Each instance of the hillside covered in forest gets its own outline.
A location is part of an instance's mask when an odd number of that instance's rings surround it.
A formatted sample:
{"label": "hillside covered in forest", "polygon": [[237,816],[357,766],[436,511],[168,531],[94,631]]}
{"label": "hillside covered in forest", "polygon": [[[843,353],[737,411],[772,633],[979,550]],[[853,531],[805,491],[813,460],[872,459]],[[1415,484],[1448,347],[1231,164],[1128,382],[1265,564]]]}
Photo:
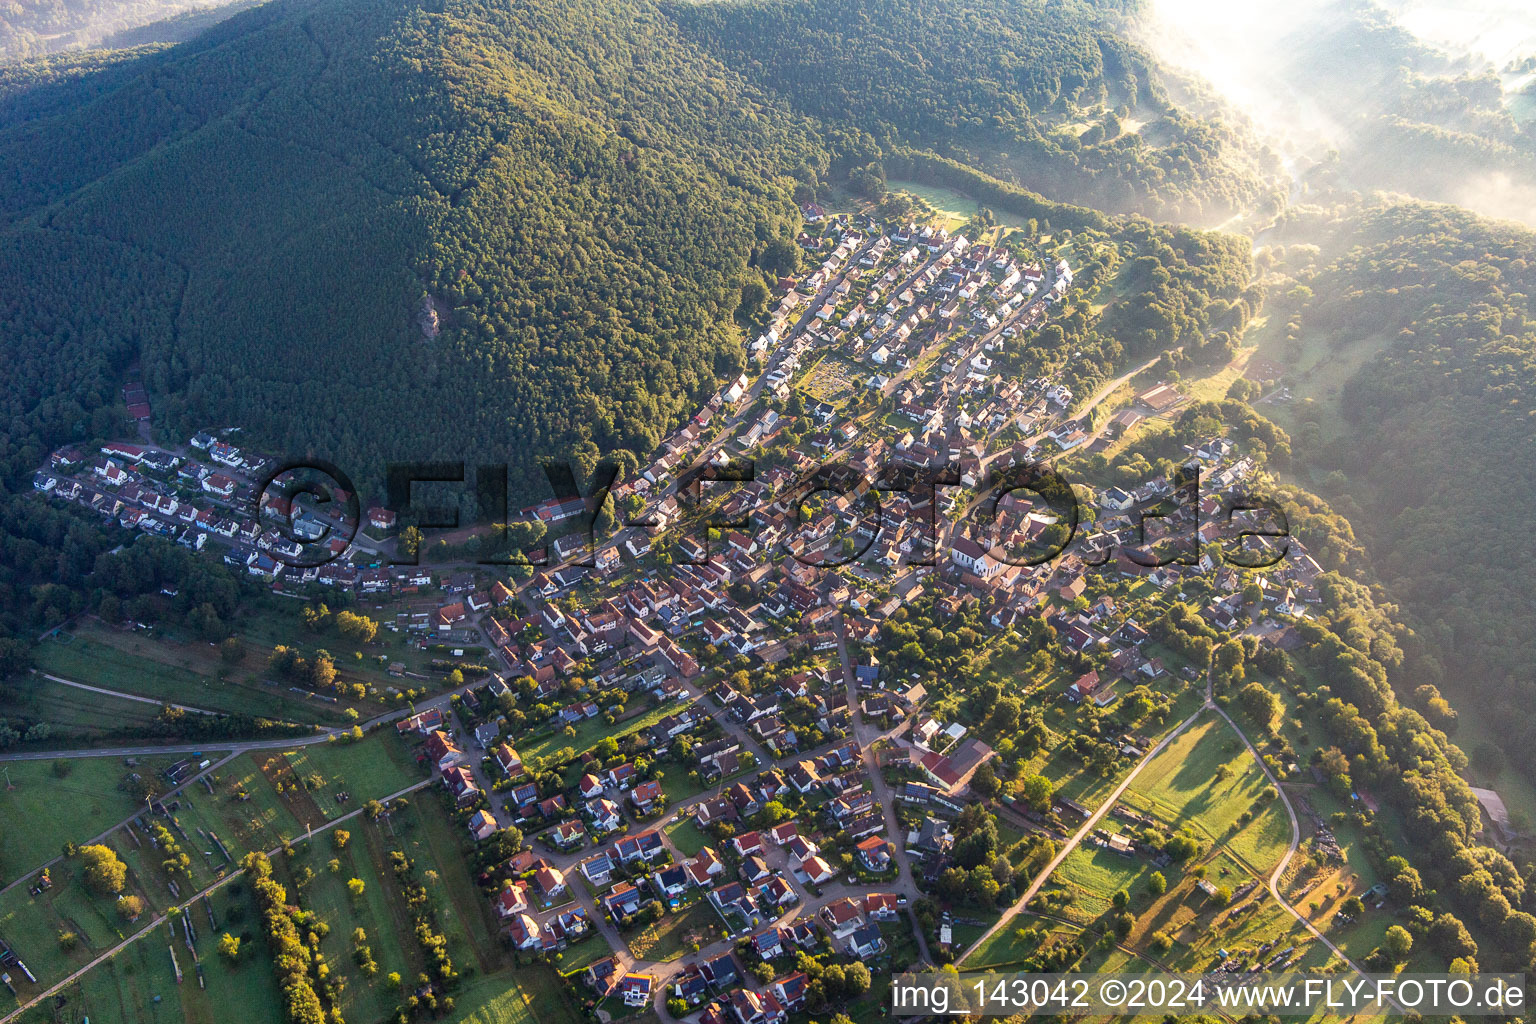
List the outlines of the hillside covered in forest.
{"label": "hillside covered in forest", "polygon": [[[0,196],[7,349],[22,377],[6,394],[14,444],[55,444],[108,396],[114,371],[138,357],[165,423],[180,432],[210,422],[258,425],[288,451],[325,453],[371,476],[386,459],[565,451],[582,444],[648,450],[683,408],[693,408],[740,359],[733,319],[747,266],[798,223],[786,174],[805,160],[826,163],[825,149],[799,122],[734,86],[724,69],[685,45],[670,22],[644,3],[501,7],[462,2],[431,12],[403,3],[295,0],[242,14],[190,44],[10,89],[0,110],[0,158],[12,173]],[[440,321],[423,327],[429,300]]]}
{"label": "hillside covered in forest", "polygon": [[779,0],[769,3],[694,3],[678,0],[667,8],[713,52],[795,108],[826,120],[850,120],[886,145],[931,149],[1061,201],[1196,223],[1218,221],[1257,201],[1271,185],[1278,166],[1251,138],[1224,124],[1192,116],[1170,99],[1156,61],[1125,36],[1136,4],[985,0],[938,5],[920,0]]}
{"label": "hillside covered in forest", "polygon": [[1484,220],[1450,206],[1383,204],[1341,220],[1297,216],[1285,235],[1324,240],[1320,250],[1307,245],[1291,250],[1289,268],[1302,289],[1277,298],[1277,315],[1295,301],[1294,322],[1301,334],[1327,338],[1342,353],[1363,346],[1372,353],[1345,382],[1339,403],[1344,428],[1333,433],[1317,428],[1328,416],[1302,411],[1297,447],[1330,499],[1350,514],[1390,598],[1403,604],[1418,634],[1406,647],[1414,679],[1471,697],[1508,751],[1528,750],[1536,735],[1523,711],[1536,694],[1532,625],[1536,612],[1525,582],[1536,569],[1536,544],[1526,526],[1536,486],[1536,316],[1530,296],[1536,295],[1536,236],[1516,226]]}
{"label": "hillside covered in forest", "polygon": [[[211,423],[245,424],[285,451],[325,454],[376,484],[386,460],[509,456],[524,483],[535,455],[652,450],[662,434],[739,366],[743,287],[793,268],[797,204],[839,186],[898,143],[962,144],[983,110],[996,110],[1011,137],[1039,133],[1042,111],[1065,103],[1158,103],[1150,69],[1078,3],[1042,6],[1015,38],[1016,17],[988,8],[1006,31],[979,53],[967,48],[964,22],[936,4],[888,13],[907,28],[881,45],[906,93],[865,78],[867,104],[834,83],[861,79],[856,67],[792,71],[804,88],[786,97],[752,68],[743,76],[728,37],[742,26],[644,0],[503,6],[460,0],[429,8],[400,0],[281,0],[238,15],[182,46],[8,68],[0,91],[0,159],[10,171],[0,195],[0,278],[7,282],[3,336],[16,377],[4,396],[14,467],[33,465],[46,446],[85,435],[123,367],[140,359],[160,426],[181,434]],[[989,67],[999,47],[1026,46],[1005,80],[955,78],[944,66],[919,75],[930,27],[955,66]],[[795,19],[829,13],[769,6],[750,34],[812,54]],[[1141,196],[1173,195],[1204,180],[1194,153],[1137,186]],[[916,110],[909,133],[890,126],[899,110]]]}

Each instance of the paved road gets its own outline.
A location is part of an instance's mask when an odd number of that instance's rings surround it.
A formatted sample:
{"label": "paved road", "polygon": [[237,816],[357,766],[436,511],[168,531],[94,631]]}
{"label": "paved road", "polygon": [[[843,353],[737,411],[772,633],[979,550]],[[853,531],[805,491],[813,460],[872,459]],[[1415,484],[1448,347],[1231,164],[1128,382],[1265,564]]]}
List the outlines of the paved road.
{"label": "paved road", "polygon": [[[1073,416],[1078,419],[1085,417],[1112,395],[1126,382],[1156,364],[1158,359],[1154,358],[1136,366],[1101,386],[1094,394]],[[1005,448],[989,454],[981,460],[983,472],[992,462],[1011,449]],[[1033,437],[1025,439],[1026,444],[1037,444],[1046,439],[1050,429],[1055,429],[1058,424],[1054,424],[1051,428],[1037,432]],[[1101,427],[1090,435],[1089,440],[1083,443],[1089,443],[1102,433],[1105,427]]]}
{"label": "paved road", "polygon": [[[1289,797],[1250,739],[1225,710],[1212,697],[1212,676],[1208,671],[1206,682],[1206,698],[1200,707],[1168,734],[1141,759],[1127,776],[1100,805],[1047,865],[1012,908],[957,958],[956,963],[961,964],[1013,917],[1027,909],[1029,903],[1052,874],[1117,802],[1140,771],[1208,710],[1217,713],[1239,737],[1281,799],[1290,821],[1291,835],[1287,850],[1264,882],[1275,901],[1332,953],[1359,975],[1364,976],[1366,972],[1290,903],[1279,890],[1279,883],[1300,845],[1299,821]],[[1406,1012],[1396,998],[1390,998],[1391,1005],[1400,1013]]]}
{"label": "paved road", "polygon": [[[156,795],[156,800],[163,801],[190,786],[199,782],[204,777],[222,767],[229,762],[239,756],[239,751],[222,755],[219,760],[162,794]],[[42,869],[49,868],[62,861],[64,857],[60,856],[29,869],[0,889],[0,895],[30,879]],[[130,823],[138,813],[134,813],[96,836],[76,844],[81,846],[102,842],[114,832]]]}
{"label": "paved road", "polygon": [[[839,615],[837,632],[838,650],[854,728],[854,737],[859,742],[863,764],[885,819],[885,834],[895,847],[898,870],[898,890],[908,896],[910,916],[912,906],[920,896],[895,811],[894,798],[880,770],[873,743],[883,737],[862,718],[855,675],[847,650],[845,620]],[[927,964],[933,962],[924,933],[913,918],[913,931],[922,958]]]}
{"label": "paved road", "polygon": [[[888,834],[899,839],[892,794],[879,771],[873,745],[883,735],[865,722],[859,709],[857,689],[846,647],[846,636],[839,620],[839,652],[848,694],[854,737],[860,744],[873,789],[886,817]],[[1026,893],[1015,909],[1009,911],[976,945],[983,941],[1030,900],[1055,868],[1082,840],[1119,797],[1141,769],[1204,711],[1203,707],[1166,737],[1138,764],[1104,804],[1067,844]],[[660,983],[682,969],[682,963],[658,964],[634,960],[623,939],[611,925],[603,920],[593,901],[579,881],[571,879],[570,892],[588,912],[608,943],[631,969],[645,970],[656,975]],[[27,760],[48,759],[60,756],[129,756],[155,754],[195,753],[207,744],[166,744],[86,750],[31,752],[0,755],[0,760]],[[723,417],[714,437],[690,466],[690,470],[700,465],[724,444],[728,436],[746,417],[763,390],[765,374],[760,374],[733,414]],[[344,728],[318,732],[314,735],[238,743],[225,761],[249,750],[282,749],[329,741],[334,734],[348,731]],[[871,242],[852,254],[844,269],[832,278],[807,307],[785,342],[799,335],[839,282],[846,278],[849,269]],[[747,749],[754,751],[763,767],[772,761],[742,727],[718,710],[704,705],[712,717]],[[855,890],[838,883],[825,889],[822,898],[813,900],[802,890],[801,902],[779,919],[780,924],[802,913],[812,913],[827,902]],[[468,689],[470,684],[453,691],[443,693],[410,709],[402,709],[382,715],[361,724],[371,727],[401,718],[413,712],[436,706],[448,707],[449,697]],[[914,875],[903,845],[898,842],[899,890],[914,900],[917,895]],[[1011,323],[1019,323],[1037,314],[1038,298],[1022,308],[1018,314],[991,331],[979,336],[967,350],[966,359],[987,339],[994,336]],[[1149,362],[1104,385],[1078,414],[1089,412],[1133,375],[1151,366]],[[99,693],[151,703],[159,702],[50,676],[55,681]],[[584,853],[548,854],[547,859],[564,869],[574,869]],[[706,798],[708,793],[676,805],[662,823],[651,823],[646,827],[658,827]],[[658,984],[657,1004],[664,1019],[671,1019],[664,1011],[665,984]],[[724,939],[701,951],[701,956],[730,946],[732,940]],[[917,939],[923,959],[930,959],[925,938],[918,932]],[[134,941],[153,929],[163,918],[157,919],[127,941]],[[68,984],[89,966],[37,998],[43,998]],[[964,359],[948,377],[956,379],[964,373]],[[401,792],[417,790],[435,780],[436,775]],[[891,381],[891,388],[912,371],[910,367]],[[174,705],[195,713],[214,714],[203,709]],[[908,281],[935,262],[930,258]],[[603,547],[615,545],[620,538],[615,535]],[[355,811],[338,820],[345,820],[359,812]],[[676,478],[685,479],[688,474],[686,470]],[[770,363],[779,362],[777,353]],[[690,695],[699,695],[690,688]]]}
{"label": "paved road", "polygon": [[[115,956],[127,947],[153,933],[167,919],[165,914],[157,914],[147,925],[39,994],[24,1002],[0,1019],[0,1024],[7,1024],[31,1007],[61,991],[103,962]],[[203,899],[243,873],[243,869],[235,869],[199,892],[179,902],[179,906],[190,906],[198,900]],[[310,831],[305,838],[310,839],[362,813],[361,807],[336,818]],[[434,779],[427,779],[387,796],[381,801],[386,803],[420,789],[432,783]],[[281,850],[281,846],[265,851],[269,857],[276,856]]]}
{"label": "paved road", "polygon": [[[1246,734],[1222,707],[1214,704],[1215,709],[1239,737],[1281,799],[1290,821],[1291,837],[1286,852],[1265,881],[1269,891],[1278,904],[1283,908],[1334,955],[1355,971],[1357,975],[1365,976],[1366,972],[1285,898],[1280,891],[1279,883],[1300,845],[1300,825],[1291,800],[1259,752]],[[1406,1013],[1405,1009],[1394,996],[1387,999],[1398,1013]]]}
{"label": "paved road", "polygon": [[1043,885],[1067,857],[1092,831],[1119,799],[1141,771],[1175,739],[1204,714],[1210,704],[1203,705],[1169,733],[1138,762],[1121,782],[1067,841],[1010,909],[1005,911],[996,922],[961,954],[956,959],[956,964],[961,963],[1018,914],[1026,910],[1030,901],[1036,896]]}
{"label": "paved road", "polygon": [[[1125,382],[1154,365],[1157,360],[1151,359],[1129,370],[1101,386],[1074,416],[1078,418],[1084,417],[1118,390]],[[981,492],[970,500],[962,510],[947,519],[940,539],[941,551],[952,547],[961,523],[966,521],[976,508],[991,497],[991,493]],[[1012,445],[982,456],[979,476],[984,477],[993,462],[1012,451]],[[1049,428],[1039,431],[1033,436],[1023,440],[1026,445],[1035,445],[1045,440],[1049,431],[1060,425],[1058,420]],[[1107,428],[1107,424],[1093,432],[1084,444],[1090,443]]]}
{"label": "paved road", "polygon": [[962,963],[1013,917],[1025,909],[1051,875],[1117,802],[1138,774],[1206,711],[1215,706],[1212,697],[1213,678],[1209,670],[1206,679],[1206,696],[1200,707],[1164,737],[1134,766],[1130,772],[1069,839],[1009,910],[955,960],[957,964]]}
{"label": "paved road", "polygon": [[[17,761],[48,760],[60,758],[153,756],[163,754],[194,754],[210,749],[230,749],[230,744],[215,742],[192,744],[186,743],[174,744],[127,746],[120,747],[67,749],[0,754],[0,761]],[[242,741],[235,745],[236,752],[269,749],[284,749],[328,741],[329,734],[313,736],[294,737],[278,740]]]}
{"label": "paved road", "polygon": [[[229,749],[237,753],[255,750],[280,750],[326,742],[349,733],[353,725],[322,730],[313,734],[266,740],[238,740],[231,742],[219,742],[148,744],[99,748],[76,748],[0,753],[0,761],[18,761],[49,760],[62,757],[129,757],[168,754],[196,754],[208,749]],[[451,698],[483,684],[485,679],[478,679],[451,690],[443,692],[405,708],[398,709],[355,723],[366,731],[434,707],[449,708]],[[85,689],[93,688],[75,683]],[[70,681],[49,677],[61,682]]]}

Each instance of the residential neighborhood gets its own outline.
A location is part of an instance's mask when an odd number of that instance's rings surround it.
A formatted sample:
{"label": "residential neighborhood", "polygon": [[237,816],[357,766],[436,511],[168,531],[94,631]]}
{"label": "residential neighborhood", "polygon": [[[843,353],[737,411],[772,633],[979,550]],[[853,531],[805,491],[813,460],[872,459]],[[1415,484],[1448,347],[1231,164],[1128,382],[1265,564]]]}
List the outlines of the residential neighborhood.
{"label": "residential neighborhood", "polygon": [[[883,229],[840,214],[800,240],[813,270],[782,285],[768,322],[749,348],[750,363],[610,494],[615,525],[588,535],[600,508],[575,494],[524,507],[511,524],[536,540],[511,569],[457,556],[402,559],[398,543],[412,515],[331,488],[328,502],[256,491],[276,457],[240,442],[239,430],[202,431],[175,448],[123,443],[58,449],[36,473],[34,490],[221,560],[298,605],[353,607],[389,645],[379,658],[391,684],[357,691],[399,708],[378,720],[428,774],[475,865],[473,880],[502,941],[520,957],[584,965],[561,973],[612,1018],[643,1007],[704,1024],[771,1024],[830,1001],[824,967],[857,964],[880,973],[963,959],[1033,900],[1054,866],[1079,846],[1167,869],[1173,829],[1151,818],[1138,835],[1101,827],[1110,802],[1092,810],[1067,793],[1068,777],[1023,801],[1018,706],[1004,726],[965,689],[922,670],[957,628],[1042,652],[1022,685],[1035,726],[1070,738],[1069,760],[1105,778],[1135,773],[1212,702],[1208,670],[1159,619],[1195,600],[1191,632],[1242,636],[1259,651],[1290,651],[1319,602],[1321,568],[1298,538],[1270,530],[1244,501],[1262,461],[1220,432],[1184,444],[1177,466],[1054,490],[1017,471],[1115,456],[1140,428],[1178,416],[1188,400],[1174,383],[1129,384],[1145,365],[1083,397],[1054,377],[1021,378],[1009,369],[1075,285],[1067,257],[1036,262],[938,227]],[[293,692],[334,700],[300,681]]]}

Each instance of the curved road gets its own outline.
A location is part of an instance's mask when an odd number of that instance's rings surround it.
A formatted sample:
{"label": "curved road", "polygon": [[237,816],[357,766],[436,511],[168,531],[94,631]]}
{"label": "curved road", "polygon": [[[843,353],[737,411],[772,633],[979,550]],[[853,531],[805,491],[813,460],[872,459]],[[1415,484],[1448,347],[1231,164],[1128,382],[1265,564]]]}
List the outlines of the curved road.
{"label": "curved road", "polygon": [[[1299,821],[1289,797],[1246,734],[1222,707],[1213,705],[1216,711],[1239,736],[1269,782],[1280,796],[1290,821],[1291,837],[1287,850],[1266,880],[1267,888],[1278,904],[1331,952],[1362,977],[1366,975],[1364,969],[1352,959],[1301,913],[1279,891],[1279,881],[1297,852],[1300,842],[1300,830]],[[1407,1012],[1394,996],[1387,999],[1398,1013]]]}
{"label": "curved road", "polygon": [[1212,706],[1208,696],[1207,701],[1169,733],[1138,762],[1130,772],[1069,839],[1034,880],[1013,906],[1006,910],[994,924],[956,958],[955,963],[961,964],[1010,920],[1025,910],[1047,880],[1115,804],[1140,772],[1175,739]]}
{"label": "curved road", "polygon": [[[1264,882],[1276,902],[1326,948],[1359,975],[1365,977],[1365,970],[1324,934],[1281,893],[1279,883],[1299,848],[1301,837],[1299,821],[1288,795],[1245,732],[1212,697],[1212,675],[1207,672],[1206,699],[1199,708],[1169,733],[1139,762],[1038,875],[1018,901],[1001,916],[999,920],[957,958],[956,963],[961,964],[1011,919],[1026,911],[1030,902],[1053,873],[1115,804],[1144,767],[1208,710],[1214,710],[1238,736],[1280,798],[1290,821],[1291,837],[1286,851]],[[1397,1012],[1404,1013],[1406,1009],[1394,998],[1387,998]]]}
{"label": "curved road", "polygon": [[[238,753],[247,751],[283,749],[328,742],[333,738],[348,735],[355,724],[367,732],[379,726],[434,707],[450,708],[450,699],[482,684],[483,680],[477,680],[416,703],[341,727],[327,728],[309,735],[299,735],[273,739],[224,741],[216,740],[192,743],[149,744],[99,748],[79,748],[0,753],[0,761],[49,760],[64,757],[130,757],[169,754],[197,754],[207,750],[226,750]],[[149,698],[135,697],[44,674],[47,679],[99,693],[162,704]],[[204,714],[224,714],[176,705],[169,705]]]}

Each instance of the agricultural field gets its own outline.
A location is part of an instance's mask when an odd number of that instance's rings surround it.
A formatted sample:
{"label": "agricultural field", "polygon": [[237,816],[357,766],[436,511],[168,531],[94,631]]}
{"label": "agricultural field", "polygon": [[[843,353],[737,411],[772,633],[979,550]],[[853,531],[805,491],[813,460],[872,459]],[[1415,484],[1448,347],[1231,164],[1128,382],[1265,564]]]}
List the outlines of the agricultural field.
{"label": "agricultural field", "polygon": [[1265,942],[1273,942],[1276,949],[1294,945],[1305,954],[1301,966],[1319,965],[1329,958],[1328,950],[1319,943],[1261,887],[1229,908],[1213,908],[1196,892],[1191,883],[1171,888],[1168,895],[1138,921],[1136,939],[1142,943],[1155,932],[1164,932],[1174,940],[1171,948],[1157,957],[1175,970],[1204,970],[1218,959],[1217,950],[1223,948],[1233,951],[1255,948]]}
{"label": "agricultural field", "polygon": [[1149,814],[1175,829],[1190,827],[1198,837],[1212,843],[1223,843],[1237,831],[1244,812],[1257,812],[1259,798],[1270,784],[1235,732],[1219,716],[1211,715],[1189,728],[1143,770],[1122,799],[1127,806]]}
{"label": "agricultural field", "polygon": [[[276,1020],[280,1014],[279,992],[254,927],[246,893],[237,882],[218,889],[209,899],[218,929],[211,928],[203,900],[191,908],[198,958],[203,970],[200,984],[196,966],[179,925],[173,938],[164,924],[95,968],[61,993],[64,1003],[59,1009],[65,1020],[91,1019],[129,1024],[222,1024],[229,1020],[229,1007],[239,1006],[246,1020]],[[241,952],[233,963],[213,952],[217,936],[226,932],[243,938]],[[51,1007],[36,1007],[21,1019],[28,1024],[54,1020]],[[171,959],[173,950],[184,976],[178,985]]]}
{"label": "agricultural field", "polygon": [[1390,333],[1342,339],[1327,331],[1309,330],[1291,338],[1288,323],[1280,316],[1269,316],[1256,321],[1249,337],[1256,342],[1260,363],[1247,377],[1272,380],[1276,368],[1284,388],[1255,402],[1256,410],[1296,436],[1308,422],[1316,423],[1319,436],[1328,441],[1348,435],[1351,429],[1340,408],[1343,385],[1392,343]]}
{"label": "agricultural field", "polygon": [[[340,636],[333,628],[310,633],[298,618],[303,605],[268,595],[243,612],[234,627],[244,654],[235,664],[224,660],[218,647],[180,627],[166,624],[141,631],[88,619],[40,644],[35,659],[40,671],[126,694],[220,712],[303,723],[339,724],[350,707],[366,718],[384,710],[383,697],[331,700],[309,694],[271,677],[265,665],[273,648],[281,643],[307,652],[323,647],[332,652],[340,681],[365,683],[381,693],[392,687],[422,686],[440,690],[446,680],[428,669],[434,654],[418,649],[411,638],[382,629],[374,641],[360,646]],[[152,704],[129,708],[126,721],[152,720],[156,712]],[[55,709],[59,726],[76,726],[81,716],[66,705]],[[41,698],[40,714],[68,696],[51,692]],[[381,657],[404,666],[407,677],[391,676]],[[363,611],[388,621],[391,615],[371,607]]]}
{"label": "agricultural field", "polygon": [[413,795],[405,812],[391,815],[388,823],[374,832],[387,849],[400,849],[416,863],[418,873],[436,872],[437,882],[426,886],[449,942],[450,954],[462,972],[470,966],[487,973],[505,964],[507,955],[497,938],[489,900],[474,884],[464,854],[464,840],[469,837],[451,818],[438,789],[430,789]]}
{"label": "agricultural field", "polygon": [[[277,794],[250,786],[251,798],[242,805],[232,793],[242,782],[228,779],[216,772],[213,796],[199,783],[164,801],[168,815],[154,817],[153,824],[164,825],[189,859],[184,871],[171,875],[163,865],[164,855],[152,846],[151,823],[141,814],[131,824],[113,830],[103,841],[128,866],[124,895],[141,899],[147,911],[131,922],[118,912],[114,899],[87,890],[79,860],[65,860],[50,867],[52,888],[34,895],[28,885],[13,886],[0,895],[0,933],[17,950],[42,985],[48,986],[149,925],[153,913],[183,902],[187,896],[213,885],[249,850],[279,845],[270,833],[279,829],[291,836],[299,830],[293,820],[278,813]],[[215,835],[224,843],[223,849],[210,838]]]}
{"label": "agricultural field", "polygon": [[217,650],[204,641],[164,639],[155,634],[114,628],[89,620],[71,632],[51,638],[37,646],[34,660],[41,671],[102,688],[218,712],[308,723],[340,720],[340,707],[297,699],[285,687],[260,681],[266,654],[248,654],[242,665],[231,671],[219,659]]}
{"label": "agricultural field", "polygon": [[[340,741],[296,747],[282,754],[293,774],[305,787],[310,800],[327,819],[346,813],[370,799],[381,799],[419,782],[424,772],[415,762],[414,756],[392,729],[384,728],[358,742]],[[338,801],[338,795],[345,795],[345,801]],[[317,777],[319,784],[310,785]]]}
{"label": "agricultural field", "polygon": [[[367,683],[378,688],[421,686],[424,679],[395,677],[388,672],[388,665],[398,663],[409,673],[425,677],[435,655],[416,646],[414,636],[385,629],[385,624],[393,621],[396,612],[404,607],[421,606],[435,608],[437,601],[422,602],[418,597],[381,603],[366,599],[346,609],[374,619],[381,627],[372,642],[360,645],[343,637],[332,626],[313,633],[303,627],[300,617],[304,605],[294,600],[268,595],[246,605],[234,627],[248,647],[247,659],[250,665],[258,667],[277,644],[327,648],[335,658],[342,679]],[[436,676],[425,684],[440,689],[444,678]],[[378,656],[388,657],[388,664],[379,663]]]}
{"label": "agricultural field", "polygon": [[[277,996],[242,877],[216,884],[232,866],[203,836],[218,832],[236,862],[248,849],[273,849],[291,838],[295,856],[275,859],[278,873],[296,903],[317,913],[330,927],[325,951],[333,969],[346,977],[343,1013],[348,1019],[381,1020],[399,1001],[385,980],[392,970],[410,977],[423,965],[418,951],[409,947],[411,928],[387,863],[387,849],[401,848],[442,881],[438,908],[456,960],[476,974],[501,966],[501,953],[486,920],[487,905],[473,887],[448,815],[428,797],[377,825],[356,816],[347,823],[348,840],[338,848],[334,829],[304,841],[302,828],[252,758],[246,755],[213,774],[214,795],[200,785],[166,805],[170,815],[153,819],[173,830],[192,859],[177,896],[144,827],[117,829],[108,842],[129,866],[127,892],[141,896],[152,911],[162,911],[191,893],[213,886],[209,896],[188,904],[196,939],[197,959],[189,952],[179,918],[173,943],[163,922],[64,990],[65,1005],[105,1020],[209,1024],[226,1019],[228,1005],[273,1008],[250,1019],[277,1019]],[[112,901],[89,894],[73,861],[54,867],[54,888],[37,896],[18,886],[0,896],[0,932],[22,956],[43,986],[54,982],[152,924],[148,913],[130,924],[114,912]],[[352,958],[353,932],[362,927],[379,971],[367,978]],[[226,930],[242,939],[242,954],[232,964],[214,953],[213,941]],[[184,976],[179,987],[171,971],[171,945]],[[353,877],[364,882],[363,894],[354,897],[347,887]],[[52,1019],[35,1009],[26,1021]],[[197,987],[197,962],[203,964],[203,987]],[[59,937],[73,935],[68,949]]]}
{"label": "agricultural field", "polygon": [[[1026,911],[1011,918],[960,965],[966,969],[996,968],[1019,964],[1036,951],[1046,940],[1069,941],[1081,934],[1081,929],[1074,925],[1067,925]],[[1039,935],[1024,939],[1020,934],[1028,928],[1042,926],[1048,930],[1044,940]]]}
{"label": "agricultural field", "polygon": [[953,231],[965,223],[976,213],[980,206],[977,201],[948,188],[909,181],[890,181],[887,186],[893,191],[905,192],[926,204],[936,213],[932,223]]}
{"label": "agricultural field", "polygon": [[115,735],[140,734],[152,728],[160,717],[161,706],[154,702],[111,696],[66,685],[41,675],[33,675],[10,709],[18,718],[47,723],[51,729],[49,747],[59,747],[99,740]]}
{"label": "agricultural field", "polygon": [[1226,849],[1249,869],[1266,878],[1284,854],[1291,837],[1290,819],[1280,801],[1276,800],[1254,815],[1254,819],[1227,842]]}
{"label": "agricultural field", "polygon": [[[1048,744],[1024,767],[1023,772],[1042,774],[1051,780],[1057,795],[1094,807],[1105,798],[1134,766],[1128,758],[1117,761],[1111,773],[1106,775],[1070,755],[1060,744]],[[1175,728],[1197,709],[1203,699],[1201,690],[1193,685],[1183,685],[1174,695],[1170,710],[1162,723],[1147,722],[1139,730],[1154,740]],[[1064,700],[1058,699],[1045,709],[1045,724],[1057,735],[1068,733],[1076,724],[1075,714]],[[1166,677],[1160,681],[1162,689],[1178,685],[1176,681]],[[1144,770],[1138,782],[1147,775]]]}
{"label": "agricultural field", "polygon": [[[19,761],[6,763],[4,776],[8,783],[0,786],[0,820],[13,825],[0,830],[0,884],[8,885],[58,856],[65,841],[80,843],[110,829],[143,806],[127,787],[126,776],[134,771],[149,779],[174,760],[168,757],[142,759],[130,770],[119,757],[95,757],[50,761]],[[14,827],[16,823],[26,823],[26,827]]]}
{"label": "agricultural field", "polygon": [[1053,874],[1047,886],[1042,889],[1041,897],[1057,916],[1085,925],[1098,921],[1112,910],[1111,898],[1116,891],[1122,889],[1135,893],[1145,888],[1145,880],[1153,870],[1150,863],[1139,857],[1124,857],[1110,850],[1090,846],[1085,843],[1072,851]]}
{"label": "agricultural field", "polygon": [[[400,946],[410,933],[398,933],[385,892],[385,883],[367,848],[367,842],[353,831],[344,848],[336,849],[334,830],[305,843],[298,854],[283,865],[284,881],[292,900],[305,909],[313,910],[331,929],[320,946],[333,970],[346,978],[342,1011],[346,1020],[382,1020],[398,1002],[401,994],[386,981],[392,971],[411,978],[413,967]],[[357,928],[363,929],[378,972],[370,979],[353,960],[353,935]],[[364,885],[363,895],[354,898],[347,889],[350,879],[360,879]]]}
{"label": "agricultural field", "polygon": [[579,1024],[583,1020],[563,989],[559,978],[550,967],[536,965],[501,972],[472,980],[455,995],[456,1010],[448,1020],[465,1024]]}
{"label": "agricultural field", "polygon": [[[69,862],[52,868],[53,889],[34,896],[27,886],[17,886],[0,895],[0,934],[43,986],[56,982],[128,936],[134,927],[117,915],[113,901],[87,893],[78,866]],[[22,979],[18,989],[23,996],[34,994],[36,990]],[[135,892],[137,887],[131,878],[127,891]],[[66,948],[67,936],[74,936],[71,948]],[[5,1006],[14,1006],[7,993]]]}

